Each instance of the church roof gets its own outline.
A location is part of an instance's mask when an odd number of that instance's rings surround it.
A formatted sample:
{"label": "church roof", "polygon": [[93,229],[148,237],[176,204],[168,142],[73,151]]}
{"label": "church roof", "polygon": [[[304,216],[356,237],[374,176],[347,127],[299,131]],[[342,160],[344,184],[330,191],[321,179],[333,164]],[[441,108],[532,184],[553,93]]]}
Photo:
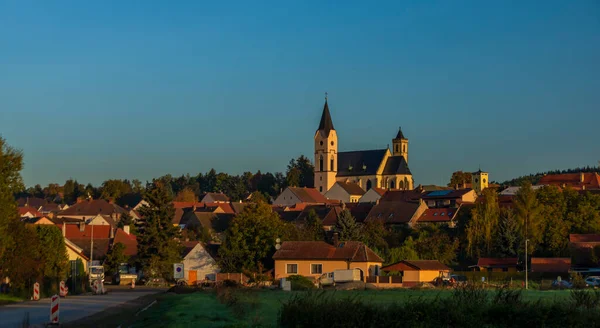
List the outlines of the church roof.
{"label": "church roof", "polygon": [[351,176],[372,175],[377,174],[377,171],[386,153],[387,149],[381,149],[377,150],[368,150],[360,151],[338,152],[338,170],[337,177]]}
{"label": "church roof", "polygon": [[411,175],[411,172],[405,159],[403,156],[392,156],[388,158],[382,174],[385,175],[389,175],[404,174]]}
{"label": "church roof", "polygon": [[404,136],[402,131],[400,127],[397,134],[397,135],[395,139],[407,139]]}
{"label": "church roof", "polygon": [[324,106],[323,112],[322,115],[318,129],[318,131],[324,131],[327,135],[331,130],[335,130],[332,121],[330,113],[328,106],[327,100],[326,99]]}

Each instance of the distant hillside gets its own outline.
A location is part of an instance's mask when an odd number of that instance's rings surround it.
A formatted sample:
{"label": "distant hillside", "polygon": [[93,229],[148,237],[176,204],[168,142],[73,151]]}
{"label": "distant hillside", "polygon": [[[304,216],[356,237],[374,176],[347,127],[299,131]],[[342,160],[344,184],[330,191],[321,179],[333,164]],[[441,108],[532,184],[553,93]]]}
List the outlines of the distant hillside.
{"label": "distant hillside", "polygon": [[528,176],[523,176],[509,180],[505,181],[500,185],[507,186],[521,186],[524,182],[528,181],[532,184],[537,184],[541,178],[545,175],[559,174],[572,173],[576,173],[585,172],[583,173],[592,172],[596,172],[600,173],[600,167],[594,167],[586,166],[588,167],[574,168],[575,169],[557,170],[539,173],[527,175]]}

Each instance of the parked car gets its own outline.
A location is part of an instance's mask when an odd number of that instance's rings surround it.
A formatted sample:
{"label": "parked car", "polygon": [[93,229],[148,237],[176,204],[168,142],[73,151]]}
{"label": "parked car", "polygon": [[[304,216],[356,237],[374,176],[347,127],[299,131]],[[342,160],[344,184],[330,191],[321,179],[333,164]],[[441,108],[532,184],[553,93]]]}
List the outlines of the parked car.
{"label": "parked car", "polygon": [[586,286],[595,287],[596,287],[600,286],[600,277],[598,276],[590,276],[585,279]]}
{"label": "parked car", "polygon": [[552,287],[556,288],[565,289],[570,289],[574,286],[569,281],[563,280],[554,280],[552,284]]}

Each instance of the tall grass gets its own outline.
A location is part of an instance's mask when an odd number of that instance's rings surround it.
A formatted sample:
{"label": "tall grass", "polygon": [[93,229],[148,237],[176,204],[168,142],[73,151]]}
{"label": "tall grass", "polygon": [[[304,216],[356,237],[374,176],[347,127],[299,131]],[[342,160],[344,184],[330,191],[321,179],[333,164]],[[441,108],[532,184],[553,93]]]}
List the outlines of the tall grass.
{"label": "tall grass", "polygon": [[453,290],[451,297],[430,299],[414,298],[402,303],[398,302],[385,306],[362,302],[357,297],[337,298],[331,293],[322,292],[312,292],[297,294],[282,305],[278,318],[278,324],[282,327],[360,327],[498,327],[593,327],[600,324],[600,293],[588,291],[573,291],[570,300],[559,302],[525,302],[519,290],[500,289],[491,294],[476,285],[469,285]]}

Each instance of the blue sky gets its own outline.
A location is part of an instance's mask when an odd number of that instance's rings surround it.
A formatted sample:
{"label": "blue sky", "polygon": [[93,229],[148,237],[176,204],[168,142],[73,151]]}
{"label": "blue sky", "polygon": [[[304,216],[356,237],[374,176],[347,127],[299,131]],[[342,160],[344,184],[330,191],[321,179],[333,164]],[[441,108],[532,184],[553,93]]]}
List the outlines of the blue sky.
{"label": "blue sky", "polygon": [[312,157],[313,138],[327,90],[334,123],[339,137],[340,151],[387,147],[400,125],[410,141],[410,166],[417,184],[446,183],[454,170],[487,170],[495,181],[539,171],[596,164],[600,157],[600,130],[598,126],[600,95],[600,4],[596,1],[354,1],[336,2],[310,1],[237,2],[203,1],[0,1],[0,134],[26,155],[23,176],[27,185],[63,182],[70,177],[97,184],[108,178],[150,179],[161,175],[205,172],[211,168],[231,173],[250,171],[283,171],[290,158],[304,154]]}

